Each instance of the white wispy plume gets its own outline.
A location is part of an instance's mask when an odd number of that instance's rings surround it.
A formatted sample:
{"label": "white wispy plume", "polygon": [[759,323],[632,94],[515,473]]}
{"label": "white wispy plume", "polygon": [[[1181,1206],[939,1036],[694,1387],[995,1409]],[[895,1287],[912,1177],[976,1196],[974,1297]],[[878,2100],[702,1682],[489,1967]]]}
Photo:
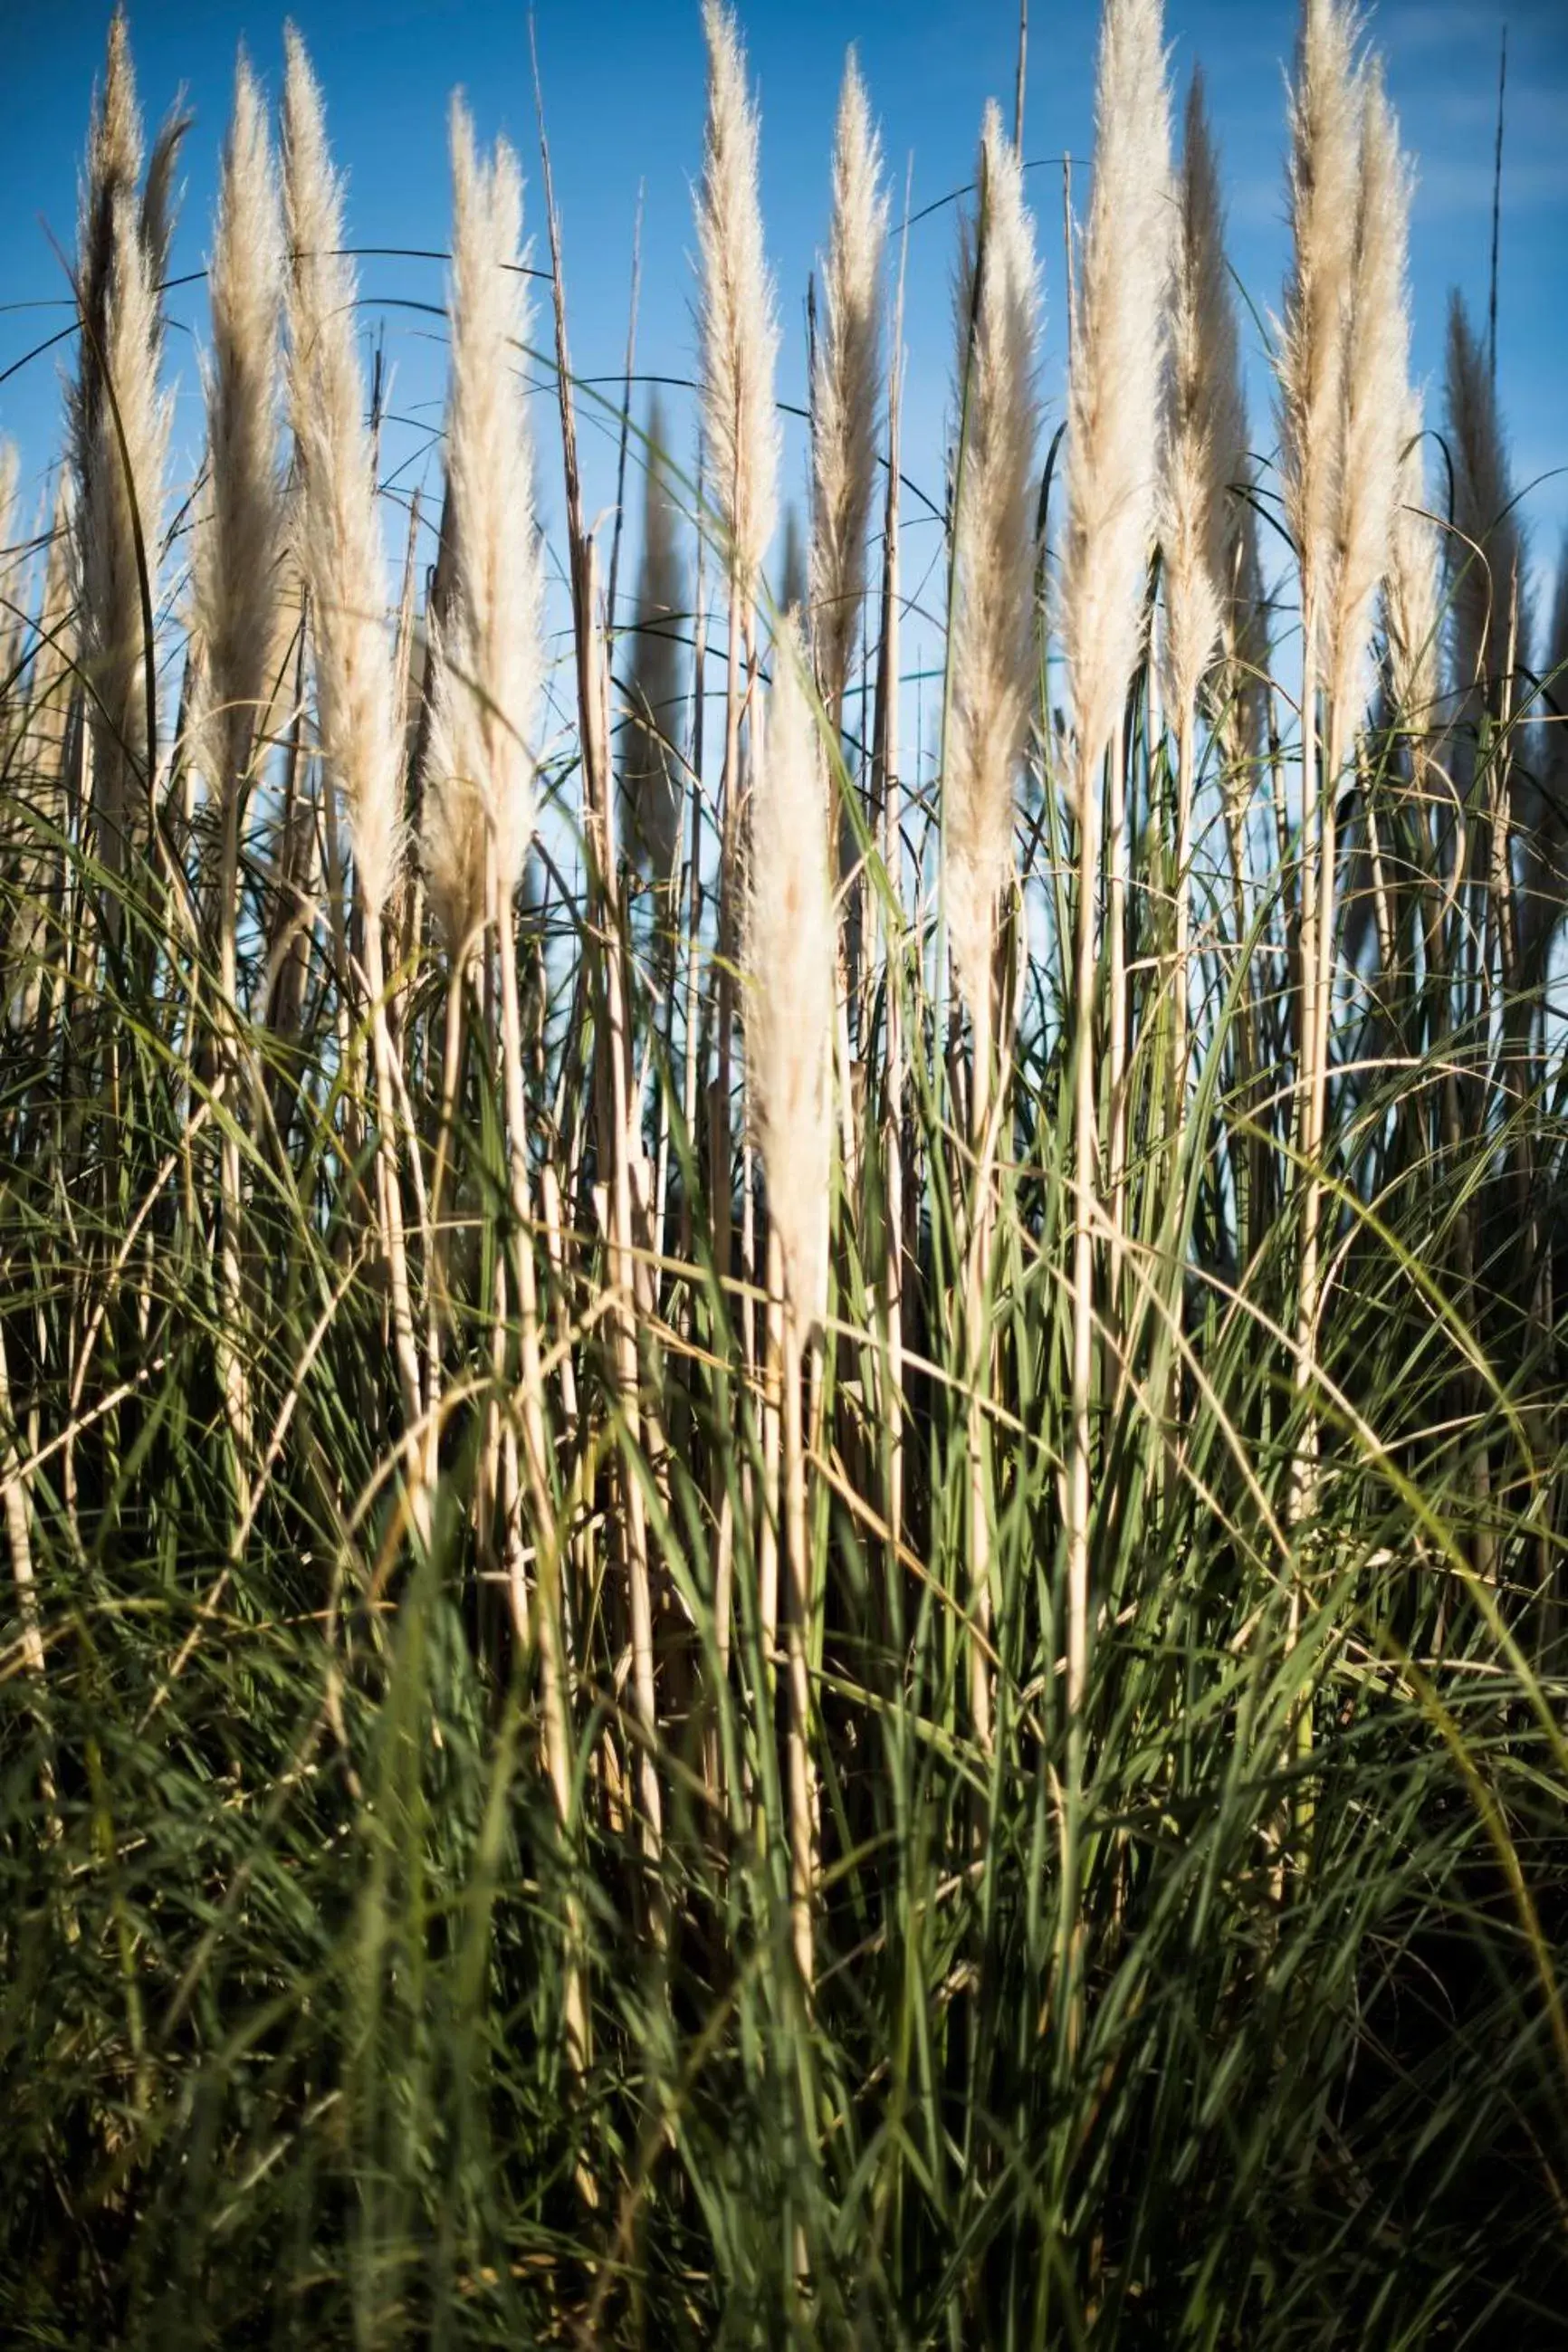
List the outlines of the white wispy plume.
{"label": "white wispy plume", "polygon": [[1409,321],[1405,269],[1410,182],[1376,61],[1363,75],[1359,175],[1345,339],[1341,446],[1328,595],[1328,680],[1332,699],[1348,716],[1354,709],[1372,631],[1375,595],[1387,570],[1398,492],[1402,431],[1407,383]]}
{"label": "white wispy plume", "polygon": [[774,407],[774,375],[779,341],[772,278],[765,262],[759,196],[759,121],[746,88],[744,61],[733,16],[718,0],[703,0],[709,68],[703,170],[697,208],[700,283],[700,392],[703,431],[715,505],[729,539],[734,579],[747,594],[752,591],[776,521],[779,436]]}
{"label": "white wispy plume", "polygon": [[1419,763],[1424,740],[1433,728],[1438,693],[1439,625],[1437,528],[1430,517],[1425,480],[1423,398],[1416,387],[1406,387],[1400,424],[1399,477],[1384,599],[1389,703],[1395,722],[1411,735]]}
{"label": "white wispy plume", "polygon": [[628,843],[640,866],[658,881],[671,877],[677,858],[682,803],[674,743],[681,710],[681,632],[689,603],[679,538],[679,513],[668,471],[667,429],[662,405],[655,393],[650,398],[647,419],[642,542],[631,636],[632,666],[622,773],[622,796]]}
{"label": "white wispy plume", "polygon": [[210,485],[206,515],[195,536],[193,560],[195,618],[205,657],[200,758],[222,793],[249,767],[255,732],[274,683],[279,651],[279,576],[287,510],[279,458],[279,363],[284,261],[279,196],[263,100],[244,57],[237,70],[233,115],[223,158],[216,222],[208,271],[214,349],[205,373]]}
{"label": "white wispy plume", "polygon": [[1289,212],[1292,244],[1279,360],[1281,463],[1286,514],[1302,567],[1308,623],[1314,635],[1307,656],[1314,666],[1323,619],[1321,598],[1331,558],[1343,446],[1345,337],[1358,213],[1362,107],[1360,83],[1353,61],[1354,18],[1337,0],[1305,0],[1290,104]]}
{"label": "white wispy plume", "polygon": [[1175,212],[1173,297],[1165,391],[1164,459],[1160,513],[1166,612],[1165,666],[1170,700],[1178,712],[1191,710],[1217,647],[1247,562],[1241,542],[1251,513],[1243,496],[1250,479],[1237,322],[1226,257],[1218,167],[1205,105],[1202,75],[1194,70],[1186,105],[1182,170]]}
{"label": "white wispy plume", "polygon": [[1020,163],[994,101],[986,109],[979,152],[977,215],[964,224],[955,301],[958,334],[956,393],[963,436],[953,529],[952,702],[943,820],[946,913],[954,967],[972,1012],[987,1001],[998,900],[1011,866],[1015,787],[1036,687],[1034,608],[1037,351],[1042,305],[1031,218],[1024,202]]}
{"label": "white wispy plume", "polygon": [[1140,654],[1146,567],[1154,533],[1163,340],[1173,218],[1168,99],[1159,0],[1106,0],[1100,39],[1093,184],[1072,336],[1068,389],[1068,506],[1061,570],[1060,609],[1081,762],[1092,767],[1108,745]]}
{"label": "white wispy plume", "polygon": [[805,649],[796,622],[781,623],[752,794],[752,845],[744,919],[744,1013],[751,1112],[766,1179],[770,1219],[782,1248],[787,1308],[802,1343],[826,1309],[827,1223],[832,1142],[831,1079],[837,940],[830,861],[827,777],[819,722],[808,692]]}
{"label": "white wispy plume", "polygon": [[534,524],[531,447],[520,362],[530,326],[521,250],[521,182],[515,152],[500,139],[488,163],[477,154],[469,115],[458,98],[451,112],[454,221],[449,296],[452,352],[447,415],[448,509],[455,556],[447,612],[432,632],[433,700],[424,799],[424,854],[434,907],[454,949],[482,914],[487,841],[495,862],[504,906],[521,881],[534,821],[532,737],[543,673],[542,575]]}
{"label": "white wispy plume", "polygon": [[876,437],[881,370],[880,274],[887,224],[887,202],[881,187],[881,152],[853,47],[847,57],[838,110],[833,166],[833,203],[828,250],[823,271],[824,320],[815,356],[812,410],[813,529],[810,565],[812,626],[824,702],[831,714],[841,709],[866,581],[866,541],[876,464]]}
{"label": "white wispy plume", "polygon": [[368,920],[377,919],[391,892],[402,846],[401,741],[390,635],[384,624],[385,572],[362,372],[354,335],[356,277],[343,248],[342,186],[329,159],[321,96],[297,30],[287,26],[283,128],[285,213],[292,264],[288,283],[289,402],[300,467],[296,519],[299,559],[313,620],[318,722],[328,771],[343,794],[362,898]]}

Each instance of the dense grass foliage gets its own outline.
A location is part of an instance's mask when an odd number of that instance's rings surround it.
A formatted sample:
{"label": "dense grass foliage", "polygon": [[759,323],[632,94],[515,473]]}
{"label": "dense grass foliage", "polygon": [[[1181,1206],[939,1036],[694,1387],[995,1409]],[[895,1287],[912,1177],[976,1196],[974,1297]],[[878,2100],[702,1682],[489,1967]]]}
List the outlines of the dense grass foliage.
{"label": "dense grass foliage", "polygon": [[[242,79],[214,256],[215,360],[204,483],[168,503],[146,299],[177,129],[143,172],[122,26],[89,142],[68,461],[56,521],[16,544],[0,670],[0,2331],[8,2344],[1511,2347],[1553,2341],[1568,2297],[1568,1285],[1562,1003],[1565,644],[1531,648],[1505,456],[1483,368],[1458,313],[1438,463],[1410,423],[1370,508],[1323,527],[1314,464],[1354,503],[1353,398],[1314,410],[1314,267],[1404,299],[1393,131],[1328,0],[1310,0],[1297,72],[1297,233],[1311,220],[1304,142],[1363,122],[1358,235],[1297,256],[1279,466],[1253,468],[1201,101],[1189,115],[1174,292],[1146,250],[1130,296],[1109,195],[1086,228],[1066,463],[1034,430],[1034,235],[1009,141],[988,118],[964,255],[948,504],[949,672],[934,761],[908,750],[896,396],[883,367],[886,221],[858,78],[840,113],[829,287],[817,352],[812,601],[799,628],[777,614],[741,540],[768,541],[774,330],[754,205],[755,122],[732,26],[709,13],[702,473],[622,420],[628,509],[649,477],[643,582],[610,607],[577,483],[566,262],[546,208],[554,316],[517,308],[515,168],[454,128],[453,399],[439,560],[410,521],[406,588],[388,629],[341,584],[382,564],[353,298],[317,100],[292,51],[284,215],[255,86]],[[539,593],[516,368],[558,401],[572,658],[557,681],[577,723],[536,764]],[[1166,106],[1151,0],[1109,0],[1101,138],[1134,173],[1142,147],[1118,107]],[[1084,373],[1143,320],[1159,452]],[[1299,599],[1337,605],[1303,664]]]}

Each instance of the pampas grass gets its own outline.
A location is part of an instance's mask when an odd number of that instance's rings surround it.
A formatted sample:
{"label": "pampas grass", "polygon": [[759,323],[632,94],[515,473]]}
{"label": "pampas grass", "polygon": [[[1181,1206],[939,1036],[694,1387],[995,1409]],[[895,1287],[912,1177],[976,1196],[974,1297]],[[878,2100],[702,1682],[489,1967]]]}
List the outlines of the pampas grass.
{"label": "pampas grass", "polygon": [[451,284],[452,357],[447,444],[447,493],[456,558],[449,606],[431,636],[431,719],[424,800],[424,857],[434,906],[454,955],[483,915],[486,856],[493,856],[502,906],[509,907],[521,880],[533,823],[534,739],[543,668],[542,636],[542,583],[534,529],[531,438],[520,366],[531,326],[521,265],[521,184],[516,157],[503,140],[488,164],[477,156],[468,112],[455,100],[451,121],[454,218]]}
{"label": "pampas grass", "polygon": [[1169,110],[1159,0],[1108,0],[1102,17],[1097,86],[1094,179],[1073,322],[1068,389],[1068,516],[1061,559],[1059,609],[1080,766],[1095,770],[1111,740],[1142,643],[1145,574],[1155,527],[1164,319],[1173,215],[1169,161]]}
{"label": "pampas grass", "polygon": [[1179,720],[1193,710],[1219,643],[1226,607],[1242,564],[1238,549],[1244,502],[1233,494],[1247,486],[1250,474],[1236,320],[1226,255],[1218,168],[1206,113],[1202,75],[1194,70],[1185,110],[1183,160],[1175,210],[1172,317],[1165,390],[1164,436],[1159,521],[1165,602],[1164,662],[1168,698]]}
{"label": "pampas grass", "polygon": [[958,341],[955,379],[963,439],[952,530],[951,616],[952,696],[943,815],[945,915],[954,966],[976,1030],[989,1032],[992,967],[1000,901],[1011,869],[1015,798],[1034,693],[1035,462],[1037,433],[1037,354],[1040,325],[1039,276],[1019,163],[994,102],[986,110],[977,165],[978,214],[965,227],[955,299]]}
{"label": "pampas grass", "polygon": [[853,48],[847,60],[837,114],[833,165],[833,205],[828,250],[822,274],[824,318],[816,346],[812,387],[813,496],[810,586],[812,634],[824,706],[839,724],[866,580],[866,540],[873,487],[881,369],[880,272],[887,222],[880,147]]}
{"label": "pampas grass", "polygon": [[[141,135],[123,17],[112,20],[102,100],[96,112],[83,194],[78,289],[81,320],[80,355],[71,406],[81,660],[92,683],[93,805],[100,857],[110,877],[123,872],[130,844],[144,833],[156,756],[150,639],[157,605],[164,472],[172,411],[161,384],[163,334],[154,274],[142,234],[136,181],[141,161]],[[105,904],[111,926],[119,919],[113,894]]]}
{"label": "pampas grass", "polygon": [[1409,180],[1379,68],[1373,62],[1363,76],[1357,207],[1351,271],[1331,558],[1327,582],[1326,678],[1332,705],[1347,722],[1361,698],[1376,595],[1387,571],[1398,488],[1407,373],[1409,329],[1405,272]]}
{"label": "pampas grass", "polygon": [[1158,0],[1107,0],[1101,23],[1097,86],[1094,182],[1072,329],[1068,386],[1068,510],[1058,595],[1073,704],[1079,865],[1074,1114],[1075,1188],[1071,1358],[1072,1427],[1067,1473],[1068,1693],[1075,1715],[1086,1692],[1089,1643],[1089,1529],[1094,1219],[1099,1187],[1093,1020],[1100,765],[1110,751],[1110,863],[1105,914],[1109,955],[1109,1188],[1113,1231],[1121,1229],[1125,1021],[1123,942],[1125,856],[1120,719],[1143,629],[1143,580],[1157,515],[1155,470],[1172,219],[1168,103]]}
{"label": "pampas grass", "polygon": [[836,957],[826,763],[798,623],[783,624],[775,646],[773,686],[752,797],[750,872],[744,919],[744,1011],[752,1121],[766,1181],[770,1222],[782,1251],[787,1315],[802,1347],[826,1310],[827,1212],[832,1129],[830,1085]]}
{"label": "pampas grass", "polygon": [[317,716],[331,787],[342,792],[366,923],[376,925],[390,896],[403,845],[400,715],[396,707],[391,643],[384,623],[385,564],[374,496],[374,455],[364,413],[364,383],[355,342],[355,272],[345,253],[341,187],[329,158],[321,96],[299,34],[288,29],[283,118],[284,190],[291,268],[288,290],[289,404],[300,472],[298,559],[313,614]]}
{"label": "pampas grass", "polygon": [[210,482],[206,517],[197,533],[193,559],[195,625],[203,648],[205,713],[202,757],[225,807],[246,774],[272,697],[279,652],[280,576],[287,511],[279,457],[278,411],[284,262],[280,204],[262,98],[245,58],[237,70],[233,114],[225,151],[209,277],[214,349],[206,373],[207,448]]}
{"label": "pampas grass", "polygon": [[1332,537],[1342,460],[1345,342],[1358,210],[1360,89],[1352,52],[1353,19],[1341,0],[1304,0],[1290,102],[1291,142],[1289,183],[1291,257],[1281,333],[1279,420],[1285,509],[1303,576],[1303,621],[1309,680],[1316,679],[1322,597],[1332,554]]}
{"label": "pampas grass", "polygon": [[702,423],[708,475],[736,584],[749,595],[756,583],[776,520],[779,435],[773,410],[773,382],[779,340],[772,278],[764,257],[758,181],[759,120],[746,86],[744,60],[734,17],[721,0],[704,0],[703,22],[709,61],[708,113],[697,217]]}

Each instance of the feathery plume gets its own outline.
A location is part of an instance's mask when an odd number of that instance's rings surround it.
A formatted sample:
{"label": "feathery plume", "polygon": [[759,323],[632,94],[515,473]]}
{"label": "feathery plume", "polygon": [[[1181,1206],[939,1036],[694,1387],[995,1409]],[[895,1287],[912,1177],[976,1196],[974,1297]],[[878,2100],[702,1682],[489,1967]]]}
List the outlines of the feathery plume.
{"label": "feathery plume", "polygon": [[824,702],[830,715],[841,710],[866,581],[866,541],[876,463],[875,447],[881,363],[879,281],[888,209],[881,185],[881,152],[853,47],[847,60],[837,122],[829,248],[823,271],[825,321],[816,350],[812,395],[813,525],[810,572],[812,626]]}
{"label": "feathery plume", "polygon": [[1358,194],[1346,329],[1337,509],[1328,593],[1328,670],[1331,698],[1348,717],[1356,705],[1377,590],[1386,572],[1398,493],[1402,425],[1407,375],[1409,325],[1405,276],[1409,180],[1378,64],[1373,60],[1363,78]]}
{"label": "feathery plume", "polygon": [[453,350],[447,415],[448,501],[455,557],[448,614],[432,631],[433,699],[424,809],[424,850],[434,907],[454,950],[483,913],[486,843],[494,856],[503,907],[521,882],[534,821],[532,732],[542,677],[542,584],[534,529],[531,450],[519,357],[530,328],[521,257],[521,180],[514,151],[500,139],[489,163],[479,160],[467,108],[457,97],[450,116],[454,223],[449,295]]}
{"label": "feathery plume", "polygon": [[86,479],[100,401],[105,355],[105,320],[112,262],[116,203],[121,194],[133,200],[142,171],[143,136],[123,5],[117,5],[110,25],[103,84],[95,89],[88,146],[79,191],[76,289],[81,326],[77,376],[68,397],[68,428],[73,469],[79,483]]}
{"label": "feathery plume", "polygon": [[746,89],[744,61],[733,16],[720,0],[704,0],[704,25],[709,67],[704,163],[698,208],[701,406],[704,437],[717,509],[729,539],[731,576],[744,593],[754,585],[774,527],[779,444],[773,390],[778,338],[773,283],[764,258],[758,179],[759,119]]}
{"label": "feathery plume", "polygon": [[1237,324],[1226,259],[1217,162],[1205,110],[1201,73],[1194,69],[1186,104],[1183,163],[1174,226],[1173,299],[1165,392],[1164,458],[1160,524],[1166,604],[1165,665],[1170,699],[1178,713],[1191,710],[1218,645],[1246,559],[1240,545],[1251,513],[1245,499],[1233,494],[1250,480]]}
{"label": "feathery plume", "polygon": [[244,56],[237,68],[233,113],[223,159],[215,237],[208,272],[214,350],[206,373],[207,435],[211,476],[208,514],[196,537],[194,558],[195,625],[205,654],[201,756],[222,796],[249,767],[255,733],[271,687],[279,651],[279,569],[286,505],[279,464],[277,399],[284,261],[279,199],[263,100]]}
{"label": "feathery plume", "polygon": [[786,1309],[802,1345],[826,1308],[827,1224],[832,1128],[830,1095],[837,938],[829,852],[827,778],[817,718],[809,697],[805,652],[797,623],[785,620],[775,642],[773,676],[752,797],[752,851],[744,926],[745,1017],[752,1111],[767,1183],[770,1218],[780,1243],[785,1272]]}
{"label": "feathery plume", "polygon": [[1433,726],[1438,690],[1438,551],[1436,529],[1426,510],[1424,456],[1424,407],[1420,391],[1407,386],[1400,423],[1399,479],[1384,597],[1384,615],[1387,656],[1387,691],[1394,722],[1414,738],[1417,764],[1423,760],[1423,741]]}
{"label": "feathery plume", "polygon": [[1010,868],[1015,783],[1034,696],[1035,456],[1037,428],[1037,370],[1041,298],[1031,218],[1024,202],[1021,166],[994,101],[986,108],[979,153],[977,216],[964,225],[956,295],[958,392],[963,433],[953,534],[952,701],[943,830],[946,914],[954,964],[972,1013],[987,1005],[997,903]]}
{"label": "feathery plume", "polygon": [[184,110],[182,92],[161,126],[149,160],[141,204],[140,226],[153,286],[161,289],[168,275],[170,252],[178,214],[178,198],[174,181],[181,150],[195,118]]}
{"label": "feathery plume", "polygon": [[149,790],[154,751],[147,697],[147,608],[157,610],[157,562],[171,404],[158,388],[163,334],[155,290],[140,232],[133,188],[120,184],[113,192],[101,340],[102,373],[76,488],[82,660],[92,683],[93,796],[100,857],[110,872],[121,871],[133,799]]}
{"label": "feathery plume", "polygon": [[1068,508],[1061,577],[1061,613],[1081,762],[1097,764],[1111,736],[1139,655],[1145,576],[1155,517],[1155,467],[1163,368],[1162,336],[1172,241],[1168,107],[1159,0],[1108,0],[1102,16],[1098,71],[1094,177],[1074,325],[1068,389]]}
{"label": "feathery plume", "polygon": [[390,639],[384,625],[385,576],[362,372],[354,340],[355,273],[343,253],[341,185],[329,159],[321,100],[300,38],[291,25],[286,30],[283,143],[286,223],[292,262],[288,286],[289,401],[300,474],[297,514],[300,562],[314,621],[317,708],[321,745],[330,772],[343,792],[362,897],[368,919],[377,919],[389,897],[401,847],[401,748]]}
{"label": "feathery plume", "polygon": [[682,800],[671,746],[681,707],[679,633],[689,603],[679,535],[679,511],[668,474],[668,438],[662,404],[655,393],[650,398],[647,420],[642,543],[633,628],[630,703],[622,767],[622,793],[626,839],[640,866],[658,882],[668,881],[673,873],[679,847]]}
{"label": "feathery plume", "polygon": [[1454,690],[1462,706],[1479,694],[1495,708],[1514,623],[1511,600],[1524,589],[1524,569],[1521,536],[1493,386],[1482,341],[1473,331],[1461,297],[1456,289],[1450,299],[1447,348],[1447,424],[1453,474],[1453,530],[1446,540],[1452,620],[1450,663]]}
{"label": "feathery plume", "polygon": [[1354,22],[1340,0],[1305,0],[1290,104],[1291,147],[1289,186],[1292,251],[1279,357],[1279,415],[1285,509],[1304,577],[1304,618],[1314,637],[1306,649],[1310,670],[1314,670],[1322,616],[1320,601],[1331,559],[1342,449],[1346,321],[1358,212],[1360,91],[1352,54]]}

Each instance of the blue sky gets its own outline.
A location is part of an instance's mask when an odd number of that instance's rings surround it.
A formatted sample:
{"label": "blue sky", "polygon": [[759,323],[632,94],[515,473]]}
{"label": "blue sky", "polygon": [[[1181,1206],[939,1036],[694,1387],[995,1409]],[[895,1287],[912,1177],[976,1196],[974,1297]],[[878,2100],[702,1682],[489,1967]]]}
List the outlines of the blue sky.
{"label": "blue sky", "polygon": [[[1415,371],[1436,381],[1448,285],[1485,310],[1499,31],[1507,15],[1510,51],[1500,310],[1500,388],[1520,484],[1568,462],[1568,10],[1560,0],[1391,0],[1371,19],[1419,178],[1412,240]],[[639,366],[689,377],[693,355],[690,188],[700,154],[704,73],[697,0],[537,0],[538,41],[564,238],[574,362],[581,374],[616,375],[622,362],[633,221],[641,184],[646,205]],[[825,230],[833,112],[846,44],[856,40],[899,192],[912,158],[914,207],[929,206],[967,179],[984,99],[1012,100],[1017,0],[755,0],[740,14],[762,100],[765,216],[785,333],[780,397],[802,398],[806,276]],[[446,108],[453,86],[466,88],[484,133],[505,129],[521,147],[531,194],[537,174],[524,5],[514,0],[299,0],[294,10],[323,80],[334,151],[349,174],[350,236],[359,246],[440,247],[447,235]],[[68,249],[73,238],[76,169],[108,16],[106,0],[0,0],[6,137],[0,146],[0,367],[8,367],[66,318],[63,279],[48,233]],[[1291,0],[1167,0],[1177,103],[1194,58],[1204,62],[1229,188],[1233,260],[1260,317],[1278,303],[1283,267],[1283,72],[1295,32]],[[155,120],[183,82],[195,111],[175,269],[202,267],[237,41],[276,89],[283,9],[262,0],[141,0],[132,9],[132,45],[145,111]],[[1089,157],[1096,8],[1033,0],[1026,141],[1046,272],[1048,425],[1059,415],[1063,303],[1060,156]],[[435,481],[417,425],[440,415],[439,321],[417,308],[441,299],[439,262],[366,257],[361,281],[372,316],[383,306],[397,412],[412,422],[389,442],[389,461]],[[949,289],[955,218],[950,205],[917,222],[910,244],[908,470],[937,491],[951,338]],[[0,382],[0,426],[21,441],[26,478],[40,485],[58,435],[58,354],[49,352]],[[188,466],[200,437],[194,331],[201,333],[200,286],[172,295],[171,363],[181,402],[175,445]],[[1534,489],[1525,506],[1537,562],[1552,563],[1568,518],[1568,477]],[[1248,328],[1255,446],[1268,450],[1273,436],[1259,335]],[[589,501],[602,507],[612,495],[611,453],[586,424]],[[547,520],[559,512],[558,460],[546,436],[540,484]],[[785,486],[801,494],[805,461],[798,428],[790,428]],[[686,432],[676,394],[672,430]]]}

